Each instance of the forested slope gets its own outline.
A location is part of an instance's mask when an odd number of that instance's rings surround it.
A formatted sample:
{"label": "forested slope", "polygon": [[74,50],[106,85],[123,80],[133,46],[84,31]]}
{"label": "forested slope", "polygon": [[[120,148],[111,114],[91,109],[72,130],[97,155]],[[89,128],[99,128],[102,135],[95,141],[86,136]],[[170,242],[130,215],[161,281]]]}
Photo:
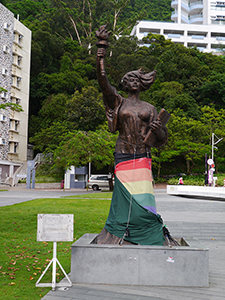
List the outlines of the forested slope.
{"label": "forested slope", "polygon": [[[95,30],[101,25],[107,23],[109,28],[112,32],[107,58],[107,72],[110,82],[123,94],[120,83],[122,76],[128,71],[141,68],[147,71],[157,70],[157,78],[151,89],[141,95],[142,99],[151,103],[156,106],[158,110],[163,107],[169,111],[172,115],[168,128],[170,136],[168,144],[161,149],[153,149],[153,159],[155,173],[160,173],[161,166],[164,173],[175,172],[204,172],[204,153],[210,154],[211,149],[210,142],[212,133],[224,138],[215,153],[217,169],[224,172],[225,150],[225,57],[199,52],[196,48],[189,49],[166,40],[160,35],[149,35],[144,43],[151,43],[150,47],[139,47],[137,40],[128,34],[138,19],[148,19],[162,21],[170,21],[171,9],[170,5],[171,1],[164,0],[160,1],[133,0],[109,1],[64,1],[54,0],[32,1],[28,0],[20,1],[10,1],[4,0],[4,4],[16,14],[20,14],[20,20],[32,30],[31,88],[30,97],[30,119],[29,130],[30,142],[36,145],[37,151],[49,151],[55,154],[55,163],[61,167],[73,164],[86,164],[90,158],[96,165],[112,164],[113,160],[112,155],[116,137],[107,132],[105,116],[101,92],[97,84],[95,60],[96,50]],[[114,37],[119,34],[125,35],[118,39]]]}

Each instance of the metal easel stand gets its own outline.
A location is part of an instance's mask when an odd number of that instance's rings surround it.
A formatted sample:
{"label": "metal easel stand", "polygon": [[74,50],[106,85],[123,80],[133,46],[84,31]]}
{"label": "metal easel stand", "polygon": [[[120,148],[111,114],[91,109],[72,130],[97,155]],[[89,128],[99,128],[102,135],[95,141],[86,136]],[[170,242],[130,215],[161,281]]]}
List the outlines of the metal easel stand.
{"label": "metal easel stand", "polygon": [[[52,259],[37,282],[36,283],[36,287],[52,287],[53,292],[56,288],[57,287],[71,287],[72,285],[72,283],[65,271],[60,263],[57,258],[57,242],[53,242],[53,257]],[[65,276],[68,281],[68,283],[56,283],[56,264],[57,262],[59,266],[63,272]],[[50,266],[51,264],[53,265],[52,274],[52,283],[39,283],[43,277]]]}

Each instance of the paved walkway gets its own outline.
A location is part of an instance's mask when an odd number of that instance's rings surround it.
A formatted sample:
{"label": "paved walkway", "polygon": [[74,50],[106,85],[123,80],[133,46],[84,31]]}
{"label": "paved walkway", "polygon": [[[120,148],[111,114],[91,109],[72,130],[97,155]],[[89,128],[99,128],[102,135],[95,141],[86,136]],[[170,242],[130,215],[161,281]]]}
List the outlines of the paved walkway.
{"label": "paved walkway", "polygon": [[[0,206],[12,205],[18,203],[19,203],[39,198],[59,198],[61,197],[74,195],[90,193],[95,193],[99,191],[96,191],[96,192],[90,189],[88,191],[85,189],[70,189],[66,190],[58,189],[43,189],[45,188],[40,189],[34,188],[36,189],[27,189],[25,184],[19,184],[19,185],[15,187],[11,187],[2,185],[0,185],[0,190],[2,190],[0,193]],[[166,184],[160,184],[154,187],[157,189],[164,188],[166,188]]]}
{"label": "paved walkway", "polygon": [[[167,287],[136,286],[110,285],[105,285],[75,284],[70,288],[63,290],[50,291],[42,300],[114,300],[118,299],[125,300],[203,300],[225,300],[225,289],[224,285],[225,279],[225,202],[185,198],[167,195],[166,189],[159,189],[159,185],[155,190],[157,209],[172,235],[177,237],[194,236],[198,238],[202,244],[209,248],[209,288]],[[71,194],[86,193],[86,190],[77,191],[71,190],[64,192],[60,190],[56,191],[36,190],[29,190],[21,188],[12,188],[7,192],[0,192],[0,206],[13,204],[38,198],[55,197],[60,197],[65,195],[65,193]]]}
{"label": "paved walkway", "polygon": [[97,300],[114,300],[118,299],[125,300],[186,300],[225,300],[225,207],[225,202],[194,199],[167,195],[166,189],[155,189],[157,207],[158,211],[162,216],[170,231],[173,236],[183,237],[188,236],[196,236],[205,246],[209,248],[209,288],[167,287],[135,286],[111,285],[105,285],[75,284],[70,288],[63,290],[50,291],[42,300]]}
{"label": "paved walkway", "polygon": [[62,189],[27,189],[25,185],[20,185],[16,187],[14,187],[0,186],[0,190],[2,190],[0,193],[0,206],[12,205],[14,204],[23,202],[39,198],[59,198],[61,197],[75,195],[87,193],[93,193],[92,189],[88,191],[85,189],[72,189],[63,191]]}

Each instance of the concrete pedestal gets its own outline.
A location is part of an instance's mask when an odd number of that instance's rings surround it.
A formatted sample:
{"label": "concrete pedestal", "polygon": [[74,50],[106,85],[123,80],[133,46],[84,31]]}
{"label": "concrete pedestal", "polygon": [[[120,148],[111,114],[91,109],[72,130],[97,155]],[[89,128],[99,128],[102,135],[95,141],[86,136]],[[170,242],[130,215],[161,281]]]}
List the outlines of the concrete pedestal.
{"label": "concrete pedestal", "polygon": [[71,268],[71,282],[76,283],[107,284],[139,285],[160,286],[177,286],[208,287],[209,283],[208,273],[209,259],[209,253],[208,249],[201,245],[199,241],[195,238],[189,238],[181,239],[186,246],[175,247],[161,246],[121,245],[123,246],[113,245],[103,245],[95,244],[94,241],[97,234],[86,234],[72,245]]}

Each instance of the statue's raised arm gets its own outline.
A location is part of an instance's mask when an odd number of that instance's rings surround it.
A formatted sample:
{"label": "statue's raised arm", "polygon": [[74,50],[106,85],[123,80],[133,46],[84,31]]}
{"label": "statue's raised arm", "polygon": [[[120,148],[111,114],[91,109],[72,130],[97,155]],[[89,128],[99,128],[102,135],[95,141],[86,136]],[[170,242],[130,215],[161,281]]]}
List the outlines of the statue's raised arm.
{"label": "statue's raised arm", "polygon": [[103,98],[106,111],[106,114],[110,131],[114,133],[117,129],[118,131],[117,124],[118,111],[121,105],[123,99],[118,93],[116,89],[109,83],[105,70],[105,63],[106,49],[109,47],[108,38],[111,32],[106,30],[106,25],[102,25],[96,33],[96,37],[98,38],[97,47],[98,46],[96,64],[97,62],[97,78],[103,94]]}
{"label": "statue's raised arm", "polygon": [[98,81],[102,91],[104,98],[104,102],[109,108],[114,109],[117,101],[116,97],[118,94],[116,90],[113,86],[111,86],[108,80],[105,70],[105,63],[106,49],[109,47],[108,38],[111,33],[111,31],[107,31],[106,26],[107,25],[102,25],[96,33],[96,37],[98,38],[97,47],[98,47],[97,54],[97,73]]}

